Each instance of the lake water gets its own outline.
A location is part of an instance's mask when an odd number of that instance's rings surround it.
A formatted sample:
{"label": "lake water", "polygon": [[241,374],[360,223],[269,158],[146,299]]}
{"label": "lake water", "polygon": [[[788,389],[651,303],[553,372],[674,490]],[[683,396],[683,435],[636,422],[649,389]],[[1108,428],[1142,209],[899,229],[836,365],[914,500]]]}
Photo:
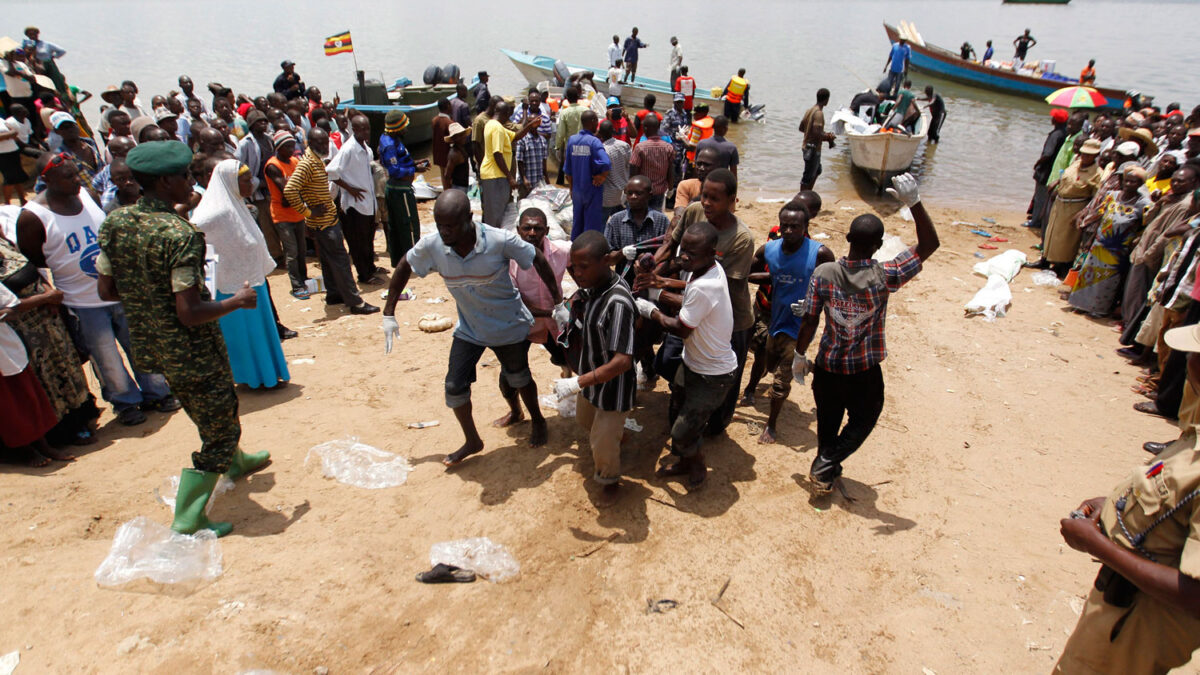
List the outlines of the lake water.
{"label": "lake water", "polygon": [[[16,38],[26,24],[39,25],[45,38],[70,51],[59,63],[71,82],[96,93],[125,79],[135,79],[147,104],[151,95],[175,87],[178,74],[187,73],[199,84],[217,80],[243,93],[267,92],[284,57],[292,59],[307,83],[319,86],[326,95],[350,96],[355,64],[350,55],[323,56],[324,37],[351,29],[360,68],[388,83],[403,75],[418,81],[426,65],[457,63],[465,73],[488,69],[493,93],[514,94],[525,81],[498,49],[504,47],[555,56],[569,62],[603,66],[613,33],[625,37],[634,24],[648,45],[639,62],[642,73],[666,80],[671,36],[678,35],[691,73],[702,87],[720,86],[740,67],[747,67],[753,103],[767,103],[767,124],[742,125],[729,135],[741,146],[743,198],[784,196],[797,190],[801,173],[796,126],[820,86],[832,90],[831,109],[847,104],[854,93],[880,81],[889,46],[881,23],[911,20],[927,42],[954,49],[967,39],[982,53],[986,39],[994,39],[998,56],[1011,57],[1011,40],[1028,26],[1039,42],[1028,57],[1056,59],[1060,73],[1077,74],[1090,58],[1097,58],[1098,81],[1153,94],[1159,104],[1180,100],[1187,111],[1196,103],[1197,59],[1188,48],[1194,27],[1200,24],[1200,2],[1075,0],[1067,6],[1005,5],[998,0],[944,0],[928,2],[749,0],[733,3],[675,3],[617,0],[586,4],[573,2],[388,2],[353,0],[332,3],[301,0],[278,2],[142,0],[137,2],[41,0],[5,2],[6,33]],[[948,112],[941,143],[919,154],[918,167],[926,197],[944,204],[1023,210],[1031,192],[1031,167],[1048,128],[1047,106],[1035,101],[999,96],[913,74],[916,87],[933,84],[944,96]],[[868,179],[850,173],[847,149],[842,145],[825,153],[825,171],[816,188],[821,192],[873,191]]]}

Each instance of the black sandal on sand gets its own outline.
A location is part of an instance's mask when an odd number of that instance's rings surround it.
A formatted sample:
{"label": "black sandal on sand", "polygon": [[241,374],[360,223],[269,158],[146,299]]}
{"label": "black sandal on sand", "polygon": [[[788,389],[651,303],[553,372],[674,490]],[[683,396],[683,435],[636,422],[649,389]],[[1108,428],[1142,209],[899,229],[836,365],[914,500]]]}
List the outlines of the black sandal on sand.
{"label": "black sandal on sand", "polygon": [[416,580],[422,583],[432,584],[445,583],[470,583],[476,581],[476,574],[469,570],[465,570],[455,566],[439,563],[429,570],[416,575]]}
{"label": "black sandal on sand", "polygon": [[661,467],[655,472],[656,477],[662,478],[685,475],[689,474],[689,469],[684,459]]}

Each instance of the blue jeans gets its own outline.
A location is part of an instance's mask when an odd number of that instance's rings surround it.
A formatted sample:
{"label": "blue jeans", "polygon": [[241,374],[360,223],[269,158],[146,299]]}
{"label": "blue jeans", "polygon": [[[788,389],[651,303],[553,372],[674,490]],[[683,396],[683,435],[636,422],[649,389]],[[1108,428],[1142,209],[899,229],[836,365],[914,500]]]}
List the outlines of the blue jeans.
{"label": "blue jeans", "polygon": [[117,345],[129,356],[131,349],[131,342],[127,319],[122,305],[118,303],[110,306],[87,308],[70,308],[79,318],[81,332],[92,363],[93,371],[100,383],[102,399],[112,404],[117,413],[143,402],[157,400],[170,395],[170,390],[163,375],[143,373],[135,370],[133,378],[129,375]]}
{"label": "blue jeans", "polygon": [[886,82],[888,87],[887,92],[889,96],[895,97],[903,81],[904,71],[889,71]]}

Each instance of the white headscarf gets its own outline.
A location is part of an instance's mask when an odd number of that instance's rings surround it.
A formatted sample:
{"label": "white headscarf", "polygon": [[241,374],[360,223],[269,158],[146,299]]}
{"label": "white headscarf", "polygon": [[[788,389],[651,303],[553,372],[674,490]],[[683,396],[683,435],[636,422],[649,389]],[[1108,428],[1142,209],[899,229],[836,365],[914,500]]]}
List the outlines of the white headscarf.
{"label": "white headscarf", "polygon": [[265,276],[277,266],[269,253],[264,237],[241,197],[238,186],[238,172],[241,165],[237,159],[226,159],[216,164],[207,189],[192,215],[191,222],[206,235],[206,242],[213,247],[218,257],[216,269],[216,288],[220,293],[233,294],[247,282],[253,287],[264,284]]}

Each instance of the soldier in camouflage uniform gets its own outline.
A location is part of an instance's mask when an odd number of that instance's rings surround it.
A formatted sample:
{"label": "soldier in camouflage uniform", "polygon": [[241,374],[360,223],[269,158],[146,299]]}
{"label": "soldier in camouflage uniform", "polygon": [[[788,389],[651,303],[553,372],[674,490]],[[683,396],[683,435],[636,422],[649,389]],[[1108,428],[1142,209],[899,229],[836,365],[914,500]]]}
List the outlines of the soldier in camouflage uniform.
{"label": "soldier in camouflage uniform", "polygon": [[140,144],[125,159],[144,191],[138,203],[118,209],[108,216],[99,232],[102,252],[96,266],[100,276],[100,296],[121,301],[129,318],[134,366],[144,371],[163,373],[183,408],[198,428],[203,447],[192,455],[194,469],[183,469],[172,528],[186,534],[207,528],[222,536],[232,530],[232,524],[208,521],[204,508],[222,472],[233,479],[262,467],[269,460],[269,452],[247,455],[238,448],[241,430],[238,418],[238,403],[224,342],[216,319],[235,310],[256,307],[256,293],[247,286],[222,302],[213,302],[204,283],[205,236],[174,212],[173,204],[185,202],[192,191],[186,174],[193,155],[184,144],[170,140]]}

